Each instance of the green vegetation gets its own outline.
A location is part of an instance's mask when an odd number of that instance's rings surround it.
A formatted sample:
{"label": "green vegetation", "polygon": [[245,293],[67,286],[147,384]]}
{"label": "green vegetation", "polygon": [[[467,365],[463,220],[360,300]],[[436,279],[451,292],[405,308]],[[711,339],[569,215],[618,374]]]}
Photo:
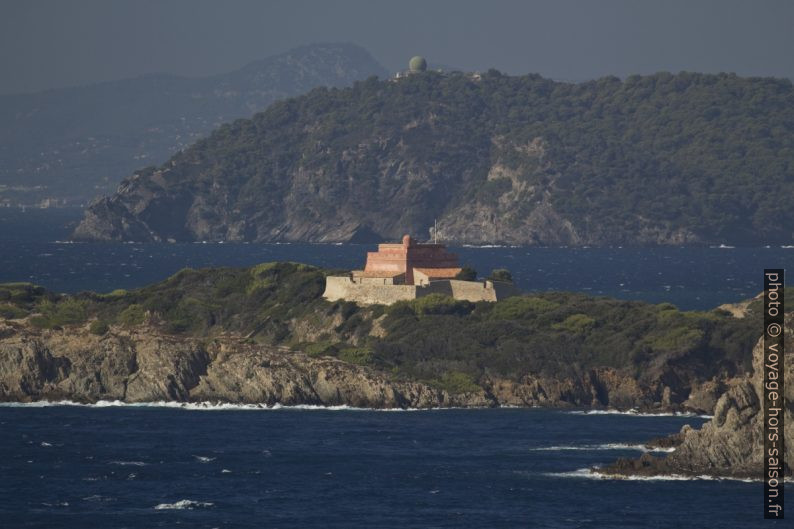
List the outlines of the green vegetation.
{"label": "green vegetation", "polygon": [[473,268],[469,266],[464,266],[461,270],[454,278],[458,280],[469,281],[477,281],[477,271]]}
{"label": "green vegetation", "polygon": [[443,374],[440,379],[430,380],[430,384],[440,389],[445,390],[452,394],[458,394],[477,391],[481,388],[475,382],[471,375],[457,371],[450,371]]}
{"label": "green vegetation", "polygon": [[494,281],[508,282],[512,282],[512,274],[506,269],[494,269],[488,278]]}
{"label": "green vegetation", "polygon": [[[750,370],[750,351],[760,335],[761,317],[758,306],[751,306],[748,317],[739,320],[722,311],[684,312],[667,303],[656,305],[560,292],[535,293],[507,298],[496,303],[469,303],[437,294],[384,306],[361,307],[349,301],[329,302],[321,298],[327,271],[296,263],[269,263],[246,269],[225,268],[181,271],[162,282],[135,290],[101,294],[86,292],[71,296],[56,295],[30,284],[0,284],[0,317],[7,319],[30,316],[30,324],[43,329],[87,325],[92,333],[104,336],[112,325],[130,328],[142,325],[157,331],[206,339],[228,334],[257,342],[290,346],[314,357],[331,356],[353,364],[371,367],[398,379],[421,380],[455,393],[473,391],[487,375],[515,379],[532,374],[563,376],[603,366],[626,370],[641,380],[652,381],[690,373],[706,379],[717,374],[738,374]],[[376,317],[384,333],[371,334]]]}
{"label": "green vegetation", "polygon": [[109,326],[107,322],[100,320],[96,320],[91,323],[89,327],[89,331],[93,334],[98,335],[102,335],[106,334],[109,330]]}
{"label": "green vegetation", "polygon": [[[146,226],[165,238],[189,239],[201,236],[189,230],[173,232],[173,225],[185,226],[187,206],[179,202],[187,191],[199,199],[209,219],[225,217],[246,222],[248,239],[268,239],[276,226],[296,225],[295,233],[278,237],[300,237],[310,225],[319,238],[332,222],[357,223],[386,237],[399,237],[393,227],[424,234],[436,218],[452,220],[476,210],[499,218],[497,239],[544,243],[528,237],[525,223],[542,203],[570,222],[581,244],[676,243],[686,236],[689,241],[790,244],[794,212],[794,144],[794,90],[789,79],[744,78],[731,74],[665,73],[621,79],[610,77],[582,83],[557,82],[534,75],[512,77],[491,69],[478,80],[461,73],[441,74],[429,71],[394,82],[371,78],[346,89],[318,88],[301,97],[279,101],[251,119],[224,125],[159,168],[143,169],[125,192],[116,196],[112,211],[127,203],[130,213],[141,196],[138,188],[159,189],[158,171],[167,171],[166,188],[155,197],[163,215],[147,215]],[[113,221],[108,204],[100,203],[93,211]],[[475,234],[458,225],[456,235],[476,238]],[[491,171],[497,163],[509,176],[500,177]],[[297,196],[294,178],[305,179]],[[766,200],[773,189],[776,201]]]}

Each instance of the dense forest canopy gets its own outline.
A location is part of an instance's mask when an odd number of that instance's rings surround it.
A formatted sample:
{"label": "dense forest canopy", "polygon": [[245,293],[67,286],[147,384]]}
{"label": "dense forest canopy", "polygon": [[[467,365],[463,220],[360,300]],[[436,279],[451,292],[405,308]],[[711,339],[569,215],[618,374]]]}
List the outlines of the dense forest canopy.
{"label": "dense forest canopy", "polygon": [[318,88],[303,96],[279,102],[251,119],[226,124],[161,167],[141,171],[124,182],[116,196],[93,205],[76,235],[83,238],[157,240],[349,240],[361,233],[394,239],[408,231],[427,237],[436,218],[443,238],[460,242],[534,244],[674,244],[707,243],[759,244],[792,242],[794,190],[794,94],[790,80],[687,73],[605,78],[579,84],[556,82],[536,75],[508,76],[493,70],[481,75],[429,72],[386,81],[372,77],[346,89]]}

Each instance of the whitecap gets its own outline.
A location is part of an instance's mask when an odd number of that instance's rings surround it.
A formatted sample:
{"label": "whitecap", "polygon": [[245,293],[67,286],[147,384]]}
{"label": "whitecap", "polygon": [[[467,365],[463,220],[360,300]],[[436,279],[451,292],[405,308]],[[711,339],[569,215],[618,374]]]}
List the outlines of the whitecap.
{"label": "whitecap", "polygon": [[221,473],[232,473],[232,471],[228,469],[222,469]]}
{"label": "whitecap", "polygon": [[638,475],[621,475],[609,474],[588,468],[583,468],[572,471],[552,473],[543,473],[547,477],[610,480],[641,481],[736,481],[748,483],[760,482],[761,480],[746,478],[722,477],[707,475],[693,475],[669,474],[648,476]]}
{"label": "whitecap", "polygon": [[100,408],[119,407],[148,408],[167,408],[200,411],[250,410],[248,411],[297,410],[336,411],[368,411],[391,412],[426,411],[457,409],[452,407],[426,408],[369,408],[344,405],[285,405],[276,403],[272,405],[261,403],[248,403],[242,404],[204,401],[196,402],[163,401],[135,402],[131,403],[118,400],[111,401],[103,400],[88,404],[67,400],[59,401],[7,402],[0,403],[0,407],[23,407],[34,408],[56,406],[67,406]]}
{"label": "whitecap", "polygon": [[610,443],[602,444],[576,445],[563,445],[531,448],[530,451],[588,451],[611,450],[628,450],[646,452],[673,452],[676,448],[668,448],[656,447],[650,448],[642,444]]}
{"label": "whitecap", "polygon": [[194,458],[203,463],[207,463],[215,460],[217,458],[205,456],[193,455]]}
{"label": "whitecap", "polygon": [[109,464],[123,466],[143,466],[147,465],[147,463],[139,461],[121,461],[113,460],[115,461],[110,461]]}
{"label": "whitecap", "polygon": [[698,414],[691,412],[662,412],[658,413],[640,412],[636,409],[623,410],[609,409],[603,410],[598,409],[594,410],[582,410],[564,411],[563,413],[575,415],[620,415],[642,417],[675,417],[698,418],[711,419],[713,415]]}
{"label": "whitecap", "polygon": [[41,441],[40,446],[45,447],[50,447],[53,445],[50,443],[46,442],[42,442]]}
{"label": "whitecap", "polygon": [[203,502],[185,499],[172,503],[163,503],[159,504],[154,507],[155,510],[180,510],[212,507],[214,504],[210,502]]}

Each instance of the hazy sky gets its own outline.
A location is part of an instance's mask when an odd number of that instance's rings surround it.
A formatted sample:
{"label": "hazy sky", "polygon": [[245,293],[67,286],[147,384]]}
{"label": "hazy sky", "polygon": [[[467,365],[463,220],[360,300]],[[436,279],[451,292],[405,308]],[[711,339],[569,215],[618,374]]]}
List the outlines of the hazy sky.
{"label": "hazy sky", "polygon": [[0,93],[17,93],[128,77],[154,72],[200,75],[223,72],[293,47],[313,42],[346,41],[364,46],[389,70],[403,68],[410,55],[423,54],[429,61],[478,71],[493,67],[512,74],[535,72],[557,79],[580,80],[611,74],[620,75],[661,71],[730,71],[745,75],[769,75],[794,78],[794,1],[668,0],[431,1],[324,0],[257,1],[249,0],[0,0]]}

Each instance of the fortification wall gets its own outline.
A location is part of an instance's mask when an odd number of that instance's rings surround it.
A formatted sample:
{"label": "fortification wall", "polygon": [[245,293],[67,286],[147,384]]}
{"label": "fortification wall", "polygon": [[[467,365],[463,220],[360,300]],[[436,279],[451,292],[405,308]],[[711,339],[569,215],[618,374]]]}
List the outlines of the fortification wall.
{"label": "fortification wall", "polygon": [[383,304],[388,305],[403,300],[410,300],[433,294],[442,294],[461,300],[475,302],[482,301],[493,302],[519,293],[512,284],[488,281],[480,282],[453,280],[434,281],[425,286],[405,285],[360,284],[353,282],[348,276],[332,276],[326,278],[326,289],[323,296],[330,301],[344,299],[366,305],[373,304]]}
{"label": "fortification wall", "polygon": [[347,276],[331,276],[326,278],[326,289],[323,295],[327,299],[331,301],[343,299],[366,305],[373,304],[383,304],[388,305],[401,300],[409,300],[417,298],[417,286],[411,285],[356,284]]}

